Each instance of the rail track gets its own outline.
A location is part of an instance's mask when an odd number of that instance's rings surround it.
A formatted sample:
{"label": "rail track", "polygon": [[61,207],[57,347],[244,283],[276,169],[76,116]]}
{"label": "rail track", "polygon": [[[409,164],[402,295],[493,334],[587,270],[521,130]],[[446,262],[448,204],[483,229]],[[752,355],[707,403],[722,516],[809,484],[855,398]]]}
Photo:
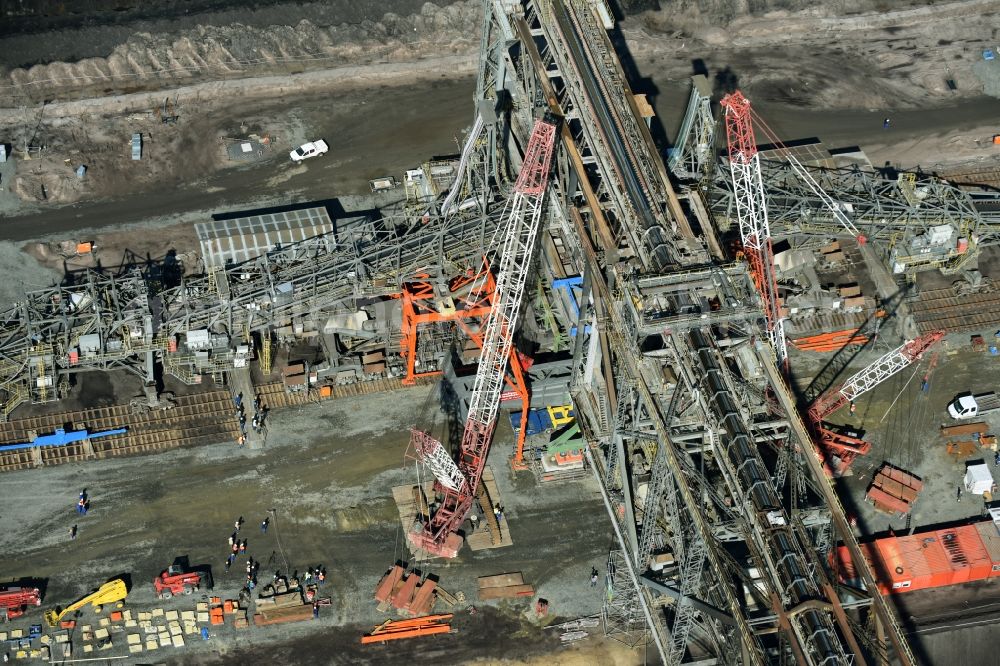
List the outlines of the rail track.
{"label": "rail track", "polygon": [[956,296],[950,288],[924,291],[917,301],[911,304],[911,311],[920,332],[925,333],[937,330],[953,332],[973,331],[983,329],[996,329],[1000,324],[1000,293],[987,293]]}

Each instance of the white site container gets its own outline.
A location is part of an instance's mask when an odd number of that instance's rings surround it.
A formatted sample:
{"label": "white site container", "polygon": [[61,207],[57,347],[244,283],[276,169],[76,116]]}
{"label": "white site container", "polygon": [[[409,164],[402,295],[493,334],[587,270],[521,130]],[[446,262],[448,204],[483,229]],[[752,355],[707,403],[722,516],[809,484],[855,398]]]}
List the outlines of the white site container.
{"label": "white site container", "polygon": [[981,495],[992,490],[994,483],[993,476],[987,464],[978,464],[967,467],[965,478],[965,487],[967,491],[973,494]]}

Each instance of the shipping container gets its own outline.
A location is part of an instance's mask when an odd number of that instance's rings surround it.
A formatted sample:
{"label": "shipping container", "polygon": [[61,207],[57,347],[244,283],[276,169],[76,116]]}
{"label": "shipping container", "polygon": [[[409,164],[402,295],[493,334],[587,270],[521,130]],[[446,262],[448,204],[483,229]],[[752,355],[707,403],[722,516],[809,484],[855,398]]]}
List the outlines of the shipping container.
{"label": "shipping container", "polygon": [[[860,546],[871,568],[880,590],[884,593],[900,593],[915,590],[941,587],[1000,576],[1000,532],[993,520],[980,523],[941,530],[934,530],[901,537],[888,536]],[[846,584],[860,586],[860,579],[845,547],[839,547],[835,554],[840,579]]]}

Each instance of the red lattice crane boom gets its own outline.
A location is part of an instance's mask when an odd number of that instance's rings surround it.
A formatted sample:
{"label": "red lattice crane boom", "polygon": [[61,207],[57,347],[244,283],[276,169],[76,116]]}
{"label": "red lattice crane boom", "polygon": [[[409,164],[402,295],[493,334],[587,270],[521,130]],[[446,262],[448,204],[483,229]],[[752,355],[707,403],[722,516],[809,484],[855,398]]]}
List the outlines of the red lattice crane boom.
{"label": "red lattice crane boom", "polygon": [[773,253],[759,157],[752,123],[750,102],[737,90],[720,100],[725,112],[725,119],[731,176],[734,188],[734,196],[744,254],[747,258],[752,278],[761,297],[766,321],[766,332],[780,366],[786,362],[787,352],[783,320],[780,313],[781,306],[774,274]]}
{"label": "red lattice crane boom", "polygon": [[495,427],[507,364],[512,349],[526,281],[540,224],[556,136],[556,122],[547,116],[535,123],[513,193],[505,205],[498,255],[499,265],[492,309],[486,323],[479,363],[457,461],[453,461],[441,444],[424,433],[415,431],[411,442],[420,460],[436,474],[435,492],[441,499],[427,521],[420,524],[407,535],[414,548],[436,556],[455,557],[463,543],[457,531],[470,510],[478,488]]}

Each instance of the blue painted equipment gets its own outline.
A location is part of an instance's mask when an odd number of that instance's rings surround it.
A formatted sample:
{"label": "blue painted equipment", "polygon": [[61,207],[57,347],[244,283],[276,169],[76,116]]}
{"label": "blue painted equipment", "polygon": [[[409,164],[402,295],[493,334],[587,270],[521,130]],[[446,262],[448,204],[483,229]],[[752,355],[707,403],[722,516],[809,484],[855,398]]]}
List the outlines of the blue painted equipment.
{"label": "blue painted equipment", "polygon": [[[573,421],[576,417],[571,405],[564,406],[550,406],[543,408],[528,411],[526,436],[532,436],[561,427]],[[511,412],[510,417],[512,428],[516,433],[521,429],[521,412]]]}
{"label": "blue painted equipment", "polygon": [[[553,280],[552,285],[553,289],[558,290],[563,290],[566,295],[573,312],[574,317],[579,321],[580,317],[580,311],[579,302],[577,296],[577,289],[582,292],[583,276],[576,276],[567,278]],[[572,337],[576,336],[577,326],[571,326],[570,333]],[[590,326],[588,323],[584,328],[585,335],[590,333]]]}
{"label": "blue painted equipment", "polygon": [[57,428],[53,434],[41,435],[31,442],[0,445],[0,451],[7,451],[43,447],[62,446],[91,439],[123,434],[127,433],[128,428],[121,428],[91,433],[86,429],[68,432],[62,428]]}
{"label": "blue painted equipment", "polygon": [[[526,436],[533,436],[551,430],[553,426],[551,419],[547,410],[543,409],[529,411],[527,419]],[[510,415],[511,425],[515,432],[519,431],[521,427],[521,412],[512,412]]]}

